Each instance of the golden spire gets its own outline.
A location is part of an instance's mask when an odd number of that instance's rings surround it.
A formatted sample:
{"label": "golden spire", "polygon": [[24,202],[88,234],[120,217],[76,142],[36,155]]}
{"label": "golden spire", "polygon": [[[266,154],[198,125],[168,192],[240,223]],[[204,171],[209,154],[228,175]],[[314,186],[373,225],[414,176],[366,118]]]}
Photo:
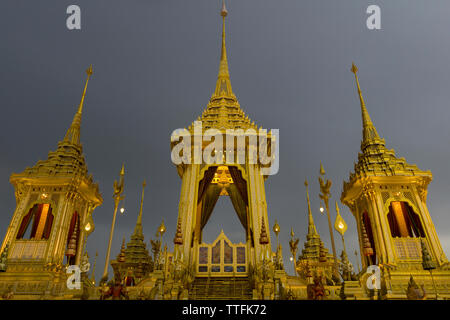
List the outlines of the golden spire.
{"label": "golden spire", "polygon": [[90,65],[90,67],[86,70],[87,76],[87,77],[81,100],[79,105],[78,110],[73,119],[72,123],[65,136],[64,141],[67,141],[73,144],[80,145],[80,133],[81,119],[83,107],[89,79],[93,72],[92,71],[92,65]]}
{"label": "golden spire", "polygon": [[316,235],[317,233],[316,226],[315,226],[312,214],[310,205],[310,201],[308,187],[308,182],[306,178],[304,184],[306,188],[306,195],[308,207],[308,235]]}
{"label": "golden spire", "polygon": [[144,190],[146,186],[146,182],[144,179],[142,186],[142,193],[141,198],[140,209],[137,220],[134,232],[134,236],[135,235],[143,236],[142,223],[143,202],[144,200]]}
{"label": "golden spire", "polygon": [[222,0],[222,6],[221,15],[223,20],[222,37],[221,57],[220,62],[218,77],[216,85],[215,91],[212,98],[216,98],[223,97],[227,98],[236,99],[232,91],[227,58],[226,48],[225,23],[225,19],[228,14],[225,4],[224,0]]}
{"label": "golden spire", "polygon": [[361,110],[362,115],[363,133],[363,139],[362,143],[364,144],[370,140],[372,140],[376,139],[381,140],[366,108],[364,100],[362,95],[358,78],[357,74],[358,70],[358,69],[354,63],[352,63],[352,65],[351,72],[354,73],[357,86],[357,88],[360,100]]}

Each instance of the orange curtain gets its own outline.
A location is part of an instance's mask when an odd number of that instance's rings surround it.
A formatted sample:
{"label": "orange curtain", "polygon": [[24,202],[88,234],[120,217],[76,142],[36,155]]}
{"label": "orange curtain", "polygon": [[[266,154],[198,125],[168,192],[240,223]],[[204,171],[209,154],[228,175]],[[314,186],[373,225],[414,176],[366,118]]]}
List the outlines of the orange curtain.
{"label": "orange curtain", "polygon": [[35,215],[34,216],[30,238],[34,238],[36,235],[37,227],[38,229],[40,219],[43,206],[43,204],[40,204],[36,206],[38,206],[38,209]]}
{"label": "orange curtain", "polygon": [[52,213],[52,207],[50,206],[48,213],[47,218],[44,229],[42,238],[44,239],[48,239],[50,235],[53,221],[54,217]]}

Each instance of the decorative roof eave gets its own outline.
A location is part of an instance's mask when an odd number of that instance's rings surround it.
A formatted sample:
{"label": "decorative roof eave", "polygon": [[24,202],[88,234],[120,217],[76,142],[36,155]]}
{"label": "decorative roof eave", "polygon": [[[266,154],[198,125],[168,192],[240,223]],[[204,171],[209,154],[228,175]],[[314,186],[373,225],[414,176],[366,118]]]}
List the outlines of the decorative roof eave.
{"label": "decorative roof eave", "polygon": [[364,186],[372,184],[377,185],[403,184],[407,184],[419,186],[427,188],[428,184],[432,181],[432,175],[431,171],[421,171],[414,175],[394,175],[394,176],[367,174],[353,175],[352,179],[348,181],[349,182],[344,181],[343,186],[343,190],[341,196],[341,202],[348,205],[349,204],[357,199],[359,199],[363,193]]}
{"label": "decorative roof eave", "polygon": [[27,185],[33,185],[51,187],[60,187],[71,186],[76,188],[85,199],[96,204],[98,206],[103,203],[103,199],[99,189],[98,183],[93,182],[92,176],[80,176],[76,177],[72,176],[51,176],[47,175],[35,176],[24,175],[23,173],[13,173],[10,177],[10,182],[15,188],[20,183]]}

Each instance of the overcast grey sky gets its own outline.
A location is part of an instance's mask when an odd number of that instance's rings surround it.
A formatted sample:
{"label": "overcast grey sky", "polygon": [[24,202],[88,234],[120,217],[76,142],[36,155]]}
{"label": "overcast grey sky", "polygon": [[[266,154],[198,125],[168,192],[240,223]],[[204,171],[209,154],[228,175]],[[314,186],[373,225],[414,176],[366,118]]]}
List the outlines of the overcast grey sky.
{"label": "overcast grey sky", "polygon": [[[88,250],[91,258],[98,249],[97,281],[102,273],[112,215],[112,183],[118,176],[122,161],[126,163],[124,215],[117,218],[111,257],[117,256],[123,236],[129,240],[138,214],[142,179],[147,179],[143,224],[146,244],[163,218],[168,229],[164,239],[171,247],[175,230],[181,181],[170,159],[170,134],[174,129],[189,126],[204,109],[214,89],[219,64],[221,23],[218,0],[34,1],[3,0],[0,4],[0,96],[2,123],[0,127],[0,204],[3,209],[0,218],[0,236],[4,236],[15,207],[14,191],[9,182],[10,173],[22,171],[55,150],[70,124],[80,99],[85,79],[84,69],[93,64],[94,73],[90,80],[83,114],[81,138],[89,170],[99,184],[105,203],[94,212],[96,230],[88,239]],[[280,226],[287,271],[292,272],[288,242],[291,225],[303,246],[307,230],[304,178],[309,178],[312,209],[318,230],[327,247],[331,249],[326,217],[319,214],[318,184],[317,179],[320,159],[333,183],[331,204],[340,197],[343,179],[347,179],[360,148],[361,132],[361,115],[353,76],[349,71],[353,60],[357,65],[362,89],[372,120],[389,148],[394,148],[399,156],[433,173],[434,179],[429,188],[428,207],[445,251],[450,254],[449,146],[450,56],[450,1],[398,1],[229,0],[228,5],[227,44],[232,86],[242,108],[250,118],[263,127],[280,129],[280,171],[266,181],[266,188],[270,230],[276,218]],[[204,240],[213,241],[222,228],[232,241],[244,241],[244,232],[228,198],[222,196],[205,230]],[[66,7],[77,3],[82,9],[82,30],[70,32],[66,27]],[[371,31],[366,28],[366,7],[375,3],[381,7],[381,31]],[[341,206],[341,213],[349,226],[346,238],[348,250],[357,249],[355,223],[347,207]],[[335,237],[339,253],[342,247],[340,239]]]}

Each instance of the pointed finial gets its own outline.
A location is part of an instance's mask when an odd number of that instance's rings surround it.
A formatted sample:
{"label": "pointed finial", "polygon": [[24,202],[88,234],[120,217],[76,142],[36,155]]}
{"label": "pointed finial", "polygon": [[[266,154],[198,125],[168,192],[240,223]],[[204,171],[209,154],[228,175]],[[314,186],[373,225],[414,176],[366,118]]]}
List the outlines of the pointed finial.
{"label": "pointed finial", "polygon": [[86,71],[87,75],[87,79],[86,80],[85,85],[79,106],[77,112],[74,117],[71,125],[67,131],[64,140],[72,143],[78,145],[80,145],[80,136],[81,120],[83,107],[89,79],[92,74],[92,64]]}
{"label": "pointed finial", "polygon": [[225,5],[225,1],[223,0],[222,0],[222,4],[221,15],[222,17],[226,17],[228,14],[228,12]]}
{"label": "pointed finial", "polygon": [[355,74],[356,76],[356,74],[358,70],[358,69],[354,63],[353,61],[352,63],[351,72]]}
{"label": "pointed finial", "polygon": [[354,73],[357,86],[358,93],[360,100],[363,128],[363,143],[367,143],[370,140],[375,139],[380,140],[380,138],[374,125],[373,124],[369,114],[365,105],[360,86],[358,77],[357,75],[358,69],[354,63],[352,63],[352,65],[351,72]]}
{"label": "pointed finial", "polygon": [[[120,174],[122,177],[125,173],[124,168],[124,164],[123,162],[122,167],[120,173]],[[145,180],[144,181],[145,183]]]}
{"label": "pointed finial", "polygon": [[142,186],[142,192],[141,197],[140,208],[136,224],[134,232],[134,235],[137,236],[143,237],[142,222],[143,205],[144,197],[144,192],[146,185],[146,180],[144,179]]}
{"label": "pointed finial", "polygon": [[291,227],[291,233],[290,231],[291,238],[294,238],[295,234],[294,235],[293,227]]}
{"label": "pointed finial", "polygon": [[78,111],[81,115],[83,107],[84,103],[84,100],[87,88],[88,82],[90,77],[93,73],[92,68],[92,63],[89,68],[86,71],[87,77],[84,90],[82,96],[79,107]]}
{"label": "pointed finial", "polygon": [[225,96],[229,98],[235,99],[235,97],[232,90],[229,72],[228,65],[226,49],[225,23],[225,19],[228,13],[228,12],[225,6],[225,2],[223,0],[222,4],[221,15],[223,19],[222,24],[222,37],[221,56],[220,60],[219,71],[215,90],[211,98],[213,99],[217,98],[221,98]]}
{"label": "pointed finial", "polygon": [[316,235],[317,233],[316,226],[315,226],[312,214],[310,202],[308,187],[308,182],[305,177],[305,182],[304,182],[306,189],[306,194],[308,209],[308,235]]}
{"label": "pointed finial", "polygon": [[325,170],[321,161],[320,162],[320,175],[323,175],[321,176],[325,175]]}

